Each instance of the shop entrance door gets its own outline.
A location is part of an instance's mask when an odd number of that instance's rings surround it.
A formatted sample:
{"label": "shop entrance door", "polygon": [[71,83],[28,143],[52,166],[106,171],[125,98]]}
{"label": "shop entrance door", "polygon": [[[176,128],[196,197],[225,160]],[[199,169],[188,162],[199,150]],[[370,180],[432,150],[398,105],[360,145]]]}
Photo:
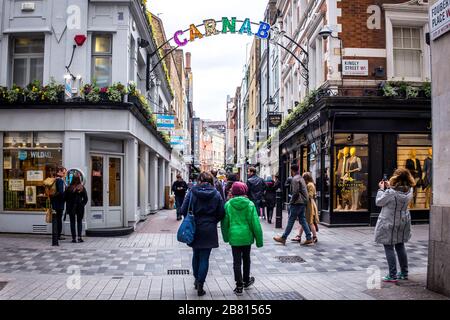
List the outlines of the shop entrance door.
{"label": "shop entrance door", "polygon": [[90,175],[91,184],[90,201],[91,203],[88,228],[106,228],[123,227],[123,157],[109,155],[91,154]]}

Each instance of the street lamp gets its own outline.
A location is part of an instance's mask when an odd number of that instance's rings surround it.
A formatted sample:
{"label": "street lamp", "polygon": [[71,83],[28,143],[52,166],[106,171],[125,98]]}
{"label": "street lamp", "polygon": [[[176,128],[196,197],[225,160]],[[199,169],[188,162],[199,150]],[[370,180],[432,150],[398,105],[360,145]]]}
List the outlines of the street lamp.
{"label": "street lamp", "polygon": [[321,30],[318,35],[322,37],[325,41],[326,39],[327,41],[328,37],[334,38],[339,40],[340,44],[340,48],[341,76],[341,86],[342,88],[344,83],[343,80],[343,54],[342,52],[343,48],[343,44],[342,40],[339,36],[335,36],[333,35],[333,31],[329,25],[325,25]]}

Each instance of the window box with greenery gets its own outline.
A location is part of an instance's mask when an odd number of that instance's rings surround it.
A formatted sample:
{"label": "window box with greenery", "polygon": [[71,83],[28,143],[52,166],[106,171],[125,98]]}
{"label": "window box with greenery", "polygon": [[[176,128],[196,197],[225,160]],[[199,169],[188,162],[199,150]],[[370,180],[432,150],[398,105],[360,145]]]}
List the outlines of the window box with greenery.
{"label": "window box with greenery", "polygon": [[24,93],[22,88],[14,84],[11,88],[6,90],[4,94],[5,102],[8,104],[12,104],[23,103],[25,100]]}
{"label": "window box with greenery", "polygon": [[428,98],[431,98],[431,85],[429,82],[425,82],[421,87],[414,86],[407,82],[403,81],[387,81],[382,83],[380,87],[384,97],[398,98],[403,99]]}
{"label": "window box with greenery", "polygon": [[85,84],[82,89],[81,92],[84,97],[85,101],[92,103],[99,103],[101,99],[100,98],[100,88],[99,88],[94,84]]}

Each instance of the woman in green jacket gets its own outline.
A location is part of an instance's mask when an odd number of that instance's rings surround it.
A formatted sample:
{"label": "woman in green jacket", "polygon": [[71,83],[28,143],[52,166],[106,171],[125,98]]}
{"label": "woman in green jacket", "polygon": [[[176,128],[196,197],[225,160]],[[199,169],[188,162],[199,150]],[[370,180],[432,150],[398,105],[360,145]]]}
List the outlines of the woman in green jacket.
{"label": "woman in green jacket", "polygon": [[[225,210],[226,214],[221,223],[221,228],[224,242],[228,242],[232,247],[234,273],[236,284],[234,291],[237,295],[242,295],[244,287],[246,290],[254,283],[255,278],[250,276],[250,256],[251,246],[256,238],[256,246],[259,248],[263,246],[263,238],[261,226],[255,205],[248,199],[246,195],[248,191],[247,185],[241,182],[235,182],[232,187],[231,191],[233,198],[228,201],[225,205]],[[242,260],[243,262],[243,275],[241,268]]]}

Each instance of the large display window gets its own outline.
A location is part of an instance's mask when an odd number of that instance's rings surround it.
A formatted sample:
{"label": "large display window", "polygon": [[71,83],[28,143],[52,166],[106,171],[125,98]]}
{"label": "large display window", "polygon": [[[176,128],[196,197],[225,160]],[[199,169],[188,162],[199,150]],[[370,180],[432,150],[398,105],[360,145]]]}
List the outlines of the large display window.
{"label": "large display window", "polygon": [[333,193],[334,211],[343,212],[349,212],[368,211],[368,170],[369,166],[368,153],[368,134],[335,134],[334,160],[334,180]]}
{"label": "large display window", "polygon": [[397,142],[397,167],[402,168],[407,168],[411,173],[416,183],[414,190],[413,200],[410,204],[410,210],[421,210],[430,208],[432,196],[432,143],[431,136],[426,134],[399,134]]}
{"label": "large display window", "polygon": [[4,211],[43,211],[49,207],[48,199],[45,194],[45,189],[42,182],[47,178],[55,176],[56,168],[62,164],[62,143],[63,137],[62,133],[26,132],[13,132],[4,134],[3,163]]}

